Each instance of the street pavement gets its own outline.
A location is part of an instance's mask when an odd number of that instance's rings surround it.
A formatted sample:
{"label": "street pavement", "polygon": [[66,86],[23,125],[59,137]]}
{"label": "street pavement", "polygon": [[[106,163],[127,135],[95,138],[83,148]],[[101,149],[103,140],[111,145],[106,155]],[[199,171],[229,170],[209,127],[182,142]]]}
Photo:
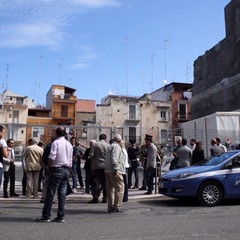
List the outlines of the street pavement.
{"label": "street pavement", "polygon": [[[22,193],[22,182],[21,182],[23,174],[22,169],[21,163],[19,162],[15,162],[16,168],[16,177],[15,188],[15,192],[21,196],[17,197],[3,198],[3,194],[2,187],[1,185],[0,192],[0,201],[8,201],[6,202],[13,201],[40,201],[41,197],[41,192],[39,192],[39,198],[37,199],[32,199],[34,198],[28,199],[21,195]],[[149,195],[145,194],[146,191],[144,190],[133,189],[129,189],[129,201],[133,200],[155,198],[155,197],[159,197],[162,195],[158,194],[157,186],[155,186],[156,188],[157,189],[153,191],[153,194]],[[67,201],[74,200],[84,201],[88,201],[92,199],[92,198],[91,194],[87,194],[85,193],[85,189],[80,189],[78,188],[76,193],[71,194],[67,196]],[[139,181],[141,184],[142,180],[142,169],[139,169]],[[83,180],[84,182],[85,173],[84,175],[84,171],[82,168],[82,174]],[[71,183],[71,177],[70,180],[70,185]]]}

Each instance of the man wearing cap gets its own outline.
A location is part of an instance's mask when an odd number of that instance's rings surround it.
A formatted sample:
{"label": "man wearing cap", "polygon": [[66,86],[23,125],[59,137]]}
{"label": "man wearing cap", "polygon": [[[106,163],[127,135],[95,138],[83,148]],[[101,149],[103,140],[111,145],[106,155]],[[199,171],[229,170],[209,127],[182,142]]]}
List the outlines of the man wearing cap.
{"label": "man wearing cap", "polygon": [[145,142],[147,148],[146,165],[146,174],[147,180],[146,178],[148,190],[145,194],[152,194],[153,188],[153,179],[155,174],[156,162],[157,152],[157,148],[153,142],[152,141],[152,136],[147,134],[146,133]]}

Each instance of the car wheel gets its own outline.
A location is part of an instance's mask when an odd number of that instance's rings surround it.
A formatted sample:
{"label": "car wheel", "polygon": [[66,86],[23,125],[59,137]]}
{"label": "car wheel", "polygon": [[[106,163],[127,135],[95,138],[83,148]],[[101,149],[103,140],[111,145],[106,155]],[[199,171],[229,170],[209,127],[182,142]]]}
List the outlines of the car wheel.
{"label": "car wheel", "polygon": [[219,204],[222,200],[223,196],[223,193],[221,188],[219,184],[215,182],[211,181],[210,181],[202,184],[199,189],[197,199],[198,197],[198,200],[201,205],[210,206],[215,206]]}

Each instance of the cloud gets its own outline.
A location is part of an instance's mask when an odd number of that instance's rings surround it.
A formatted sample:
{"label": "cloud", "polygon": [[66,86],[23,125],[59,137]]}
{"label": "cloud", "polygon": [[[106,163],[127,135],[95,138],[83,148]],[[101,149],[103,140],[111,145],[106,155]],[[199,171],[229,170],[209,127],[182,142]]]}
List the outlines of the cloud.
{"label": "cloud", "polygon": [[87,8],[96,8],[113,7],[119,7],[121,4],[119,0],[73,0],[71,1],[77,5]]}
{"label": "cloud", "polygon": [[120,7],[120,0],[36,0],[1,0],[0,9],[0,32],[1,36],[0,43],[0,47],[15,47],[13,48],[22,47],[41,46],[58,47],[63,42],[66,35],[64,27],[68,26],[75,17],[79,16],[79,13],[83,13],[89,10],[110,7]]}
{"label": "cloud", "polygon": [[77,57],[77,61],[76,63],[71,65],[72,68],[75,69],[79,70],[80,69],[84,69],[90,66],[92,61],[98,58],[98,55],[92,51],[92,49],[88,46],[83,46],[81,47],[82,53]]}
{"label": "cloud", "polygon": [[58,29],[58,27],[53,24],[39,23],[26,23],[24,24],[17,24],[9,25],[8,27],[8,31],[0,31],[2,37],[0,40],[0,47],[14,47],[14,48],[34,46],[44,46],[55,47],[63,40],[63,36],[62,32]]}

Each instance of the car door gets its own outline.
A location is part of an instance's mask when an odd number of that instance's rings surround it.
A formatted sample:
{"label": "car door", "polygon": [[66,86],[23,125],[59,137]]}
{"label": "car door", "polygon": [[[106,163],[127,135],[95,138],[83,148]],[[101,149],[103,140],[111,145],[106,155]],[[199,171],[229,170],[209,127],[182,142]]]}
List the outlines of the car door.
{"label": "car door", "polygon": [[225,194],[226,199],[227,198],[240,198],[240,156],[236,156],[223,167],[226,169],[226,173],[224,177],[224,182],[223,182]]}

